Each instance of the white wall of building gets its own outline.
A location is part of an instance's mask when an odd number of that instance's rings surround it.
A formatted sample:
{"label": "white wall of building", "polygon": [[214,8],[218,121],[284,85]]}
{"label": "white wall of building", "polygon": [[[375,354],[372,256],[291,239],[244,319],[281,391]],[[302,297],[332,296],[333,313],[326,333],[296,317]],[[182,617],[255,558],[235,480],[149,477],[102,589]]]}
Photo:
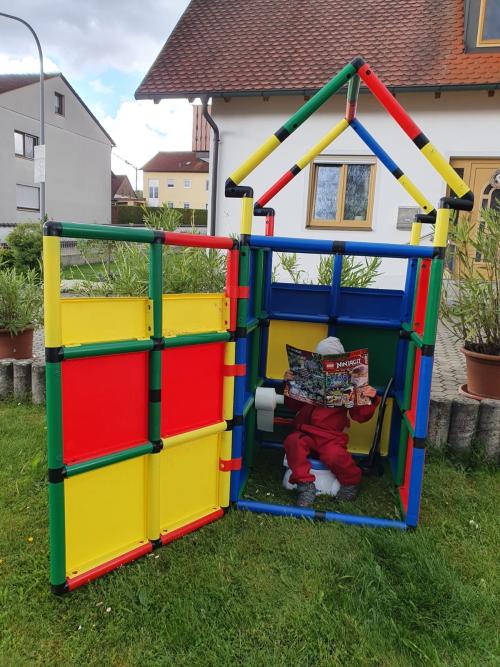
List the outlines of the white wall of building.
{"label": "white wall of building", "polygon": [[[487,91],[444,92],[437,100],[433,93],[401,94],[396,97],[421,129],[446,157],[500,157],[500,93],[488,98]],[[228,101],[214,99],[211,112],[220,129],[217,234],[238,233],[241,201],[224,198],[224,181],[264,140],[278,129],[304,102],[303,96],[275,96],[264,102],[262,98],[233,98]],[[399,243],[409,242],[409,232],[396,229],[398,206],[417,206],[379,161],[376,170],[372,231],[314,230],[306,228],[309,175],[309,166],[268,204],[276,209],[275,235],[296,237]],[[371,95],[361,93],[358,106],[359,119],[405,173],[435,206],[446,191],[446,185],[411,141]],[[345,96],[337,96],[328,102],[296,131],[259,167],[243,183],[254,187],[255,200],[262,194],[330,129],[344,116]],[[371,155],[370,151],[349,127],[323,154],[334,155]],[[379,279],[377,286],[394,288],[403,286],[405,262],[397,260],[383,260],[384,276]],[[311,279],[315,278],[315,257],[305,255],[300,258]],[[264,218],[254,218],[253,233],[264,234]],[[433,230],[426,226],[423,234]]]}
{"label": "white wall of building", "polygon": [[[111,142],[61,78],[55,77],[45,81],[46,149],[46,210],[50,219],[92,223],[110,223],[111,182]],[[16,184],[34,185],[34,161],[14,155],[14,130],[30,133],[39,137],[39,84],[32,84],[0,95],[0,223],[8,223],[37,219],[38,215],[34,212],[18,211],[16,205]],[[55,91],[65,96],[65,115],[61,116],[55,113]]]}

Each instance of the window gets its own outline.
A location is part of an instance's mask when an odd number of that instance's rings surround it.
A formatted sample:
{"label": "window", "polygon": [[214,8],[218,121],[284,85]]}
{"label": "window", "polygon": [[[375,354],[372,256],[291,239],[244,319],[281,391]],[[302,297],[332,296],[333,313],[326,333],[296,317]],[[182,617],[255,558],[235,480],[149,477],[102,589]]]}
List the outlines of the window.
{"label": "window", "polygon": [[64,95],[63,95],[59,93],[55,92],[55,96],[54,100],[55,104],[55,112],[56,114],[64,116],[65,112]]}
{"label": "window", "polygon": [[167,208],[172,209],[174,206],[173,202],[169,201],[168,203],[167,201]]}
{"label": "window", "polygon": [[16,203],[17,209],[39,211],[40,209],[39,187],[35,187],[18,184],[16,184]]}
{"label": "window", "polygon": [[14,131],[15,147],[15,154],[29,159],[34,159],[34,148],[38,143],[38,137],[22,132],[18,131]]}
{"label": "window", "polygon": [[175,181],[172,179],[167,179],[167,188],[174,188],[175,186]]}
{"label": "window", "polygon": [[206,191],[210,190],[209,189],[209,179],[206,179]]}
{"label": "window", "polygon": [[500,2],[497,0],[481,0],[477,37],[477,46],[500,46]]}
{"label": "window", "polygon": [[185,209],[189,209],[190,207],[190,206],[189,202],[184,202],[183,207]]}
{"label": "window", "polygon": [[356,229],[371,229],[371,219],[373,199],[375,163],[375,158],[334,158],[325,156],[317,160],[311,167],[311,174],[307,226],[319,228]]}
{"label": "window", "polygon": [[159,200],[159,181],[156,179],[150,179],[148,182],[148,198],[149,202],[148,202],[150,206],[158,206]]}
{"label": "window", "polygon": [[184,188],[191,188],[191,180],[189,179],[184,179]]}

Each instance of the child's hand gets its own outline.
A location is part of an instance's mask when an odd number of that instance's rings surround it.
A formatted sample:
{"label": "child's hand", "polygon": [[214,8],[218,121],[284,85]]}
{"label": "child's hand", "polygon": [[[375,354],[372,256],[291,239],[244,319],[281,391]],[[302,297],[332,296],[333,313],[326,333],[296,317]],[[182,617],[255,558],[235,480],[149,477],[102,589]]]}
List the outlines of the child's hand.
{"label": "child's hand", "polygon": [[377,393],[375,388],[369,385],[366,385],[366,386],[362,388],[362,395],[371,399],[375,398]]}
{"label": "child's hand", "polygon": [[285,373],[284,376],[284,380],[286,381],[290,381],[294,379],[294,376],[292,372],[288,369]]}

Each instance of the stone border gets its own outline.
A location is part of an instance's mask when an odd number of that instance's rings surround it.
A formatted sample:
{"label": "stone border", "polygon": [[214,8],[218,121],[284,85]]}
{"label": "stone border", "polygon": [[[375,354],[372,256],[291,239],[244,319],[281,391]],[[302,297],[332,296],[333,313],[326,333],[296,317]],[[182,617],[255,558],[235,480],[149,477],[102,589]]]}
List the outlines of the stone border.
{"label": "stone border", "polygon": [[[469,458],[475,445],[479,446],[482,455],[487,462],[496,465],[500,464],[500,401],[489,399],[478,401],[459,395],[455,397],[431,398],[430,404],[428,438],[427,438],[429,450],[453,455],[462,459]],[[0,359],[0,399],[16,399],[29,400],[38,405],[45,403],[45,365],[42,360],[32,359],[24,360]]]}

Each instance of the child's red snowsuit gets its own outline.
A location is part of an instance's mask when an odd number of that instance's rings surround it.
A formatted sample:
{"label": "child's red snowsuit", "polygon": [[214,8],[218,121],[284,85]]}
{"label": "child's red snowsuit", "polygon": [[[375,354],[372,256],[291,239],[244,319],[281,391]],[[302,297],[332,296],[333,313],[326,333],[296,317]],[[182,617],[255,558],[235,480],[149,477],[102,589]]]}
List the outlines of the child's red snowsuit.
{"label": "child's red snowsuit", "polygon": [[297,483],[314,482],[314,477],[310,472],[310,463],[307,458],[312,452],[316,453],[318,457],[333,473],[342,486],[358,485],[361,480],[362,473],[347,450],[348,436],[346,431],[350,424],[347,412],[353,420],[361,423],[369,420],[374,413],[379,401],[378,395],[371,405],[355,407],[348,410],[344,407],[334,408],[324,408],[302,403],[291,399],[286,400],[287,407],[298,410],[293,422],[294,431],[288,435],[284,442],[288,464],[292,472],[290,483]]}

